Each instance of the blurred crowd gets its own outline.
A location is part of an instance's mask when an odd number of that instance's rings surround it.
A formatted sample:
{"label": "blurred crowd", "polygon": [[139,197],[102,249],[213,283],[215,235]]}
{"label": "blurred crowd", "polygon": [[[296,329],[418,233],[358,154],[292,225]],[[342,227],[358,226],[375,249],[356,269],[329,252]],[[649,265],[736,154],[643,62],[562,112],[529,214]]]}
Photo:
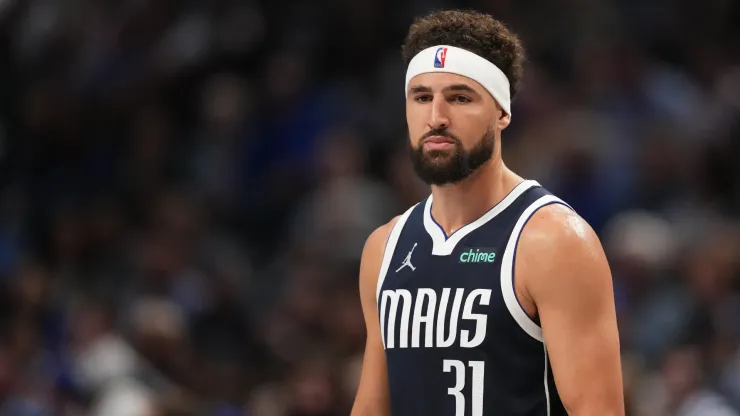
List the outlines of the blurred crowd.
{"label": "blurred crowd", "polygon": [[629,416],[730,416],[740,414],[740,9],[740,3],[729,0],[457,0],[292,0],[0,0],[0,415],[68,415],[119,416],[211,415],[232,416],[336,416],[348,414],[358,381],[365,331],[357,290],[359,256],[367,234],[427,195],[428,189],[416,179],[407,157],[400,45],[413,16],[443,7],[472,8],[493,13],[521,35],[529,52],[523,89],[513,106],[513,123],[503,134],[504,161],[517,172],[538,181],[574,206],[601,236],[612,266],[622,342],[625,388]]}

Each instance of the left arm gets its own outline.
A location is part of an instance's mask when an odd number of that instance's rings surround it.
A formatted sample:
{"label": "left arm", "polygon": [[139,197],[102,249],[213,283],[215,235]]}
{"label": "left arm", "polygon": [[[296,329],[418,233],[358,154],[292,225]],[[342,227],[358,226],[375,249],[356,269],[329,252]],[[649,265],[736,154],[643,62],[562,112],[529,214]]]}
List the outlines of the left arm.
{"label": "left arm", "polygon": [[558,392],[569,414],[573,416],[623,416],[625,412],[620,357],[620,350],[611,274],[603,249],[594,231],[584,220],[566,207],[559,205],[550,205],[542,208],[533,216],[523,230],[517,250],[516,276],[522,278],[517,290],[525,302],[533,306],[539,317]]}

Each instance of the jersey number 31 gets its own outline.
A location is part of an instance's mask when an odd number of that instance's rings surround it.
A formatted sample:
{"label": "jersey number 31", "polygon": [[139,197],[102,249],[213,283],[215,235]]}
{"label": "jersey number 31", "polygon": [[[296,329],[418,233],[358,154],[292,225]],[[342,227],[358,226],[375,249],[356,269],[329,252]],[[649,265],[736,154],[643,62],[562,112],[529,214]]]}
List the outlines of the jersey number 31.
{"label": "jersey number 31", "polygon": [[[455,416],[465,416],[466,401],[462,391],[465,386],[466,376],[466,366],[462,361],[456,360],[443,360],[443,371],[447,373],[454,371],[456,380],[454,387],[448,388],[448,394],[454,396],[456,404]],[[472,370],[472,384],[471,388],[472,408],[472,416],[483,416],[484,373],[485,361],[469,361],[468,365]]]}

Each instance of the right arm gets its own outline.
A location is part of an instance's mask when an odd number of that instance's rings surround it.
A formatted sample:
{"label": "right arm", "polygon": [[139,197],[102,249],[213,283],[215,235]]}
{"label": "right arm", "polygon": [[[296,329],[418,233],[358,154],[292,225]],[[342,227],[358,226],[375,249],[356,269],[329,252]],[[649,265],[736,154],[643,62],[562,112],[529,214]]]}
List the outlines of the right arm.
{"label": "right arm", "polygon": [[350,416],[390,416],[390,408],[385,353],[382,342],[378,314],[376,294],[378,278],[381,266],[384,249],[391,230],[397,219],[395,219],[373,231],[368,238],[363,249],[360,268],[359,288],[367,335],[363,362],[359,386]]}

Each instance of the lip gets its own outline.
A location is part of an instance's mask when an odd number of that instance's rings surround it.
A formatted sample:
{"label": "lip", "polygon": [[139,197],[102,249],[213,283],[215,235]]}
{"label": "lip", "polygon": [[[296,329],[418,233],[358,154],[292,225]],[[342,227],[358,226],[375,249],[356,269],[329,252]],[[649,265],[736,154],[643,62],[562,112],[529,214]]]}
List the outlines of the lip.
{"label": "lip", "polygon": [[445,143],[454,144],[454,141],[449,138],[445,136],[430,136],[424,140],[424,143],[431,143],[440,144]]}
{"label": "lip", "polygon": [[423,141],[423,146],[424,149],[428,151],[448,151],[454,149],[456,145],[454,141],[446,137],[442,136],[432,136]]}

